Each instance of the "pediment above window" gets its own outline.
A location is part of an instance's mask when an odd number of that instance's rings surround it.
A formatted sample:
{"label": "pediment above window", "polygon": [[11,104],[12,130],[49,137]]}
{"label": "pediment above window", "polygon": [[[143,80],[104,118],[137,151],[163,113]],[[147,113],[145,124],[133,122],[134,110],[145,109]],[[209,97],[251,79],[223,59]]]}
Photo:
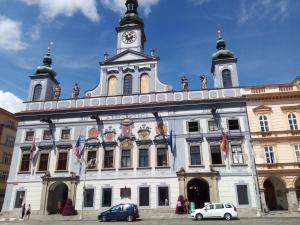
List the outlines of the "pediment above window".
{"label": "pediment above window", "polygon": [[271,107],[265,106],[266,105],[262,105],[260,106],[259,106],[253,109],[253,112],[256,114],[267,113],[271,113],[273,112]]}

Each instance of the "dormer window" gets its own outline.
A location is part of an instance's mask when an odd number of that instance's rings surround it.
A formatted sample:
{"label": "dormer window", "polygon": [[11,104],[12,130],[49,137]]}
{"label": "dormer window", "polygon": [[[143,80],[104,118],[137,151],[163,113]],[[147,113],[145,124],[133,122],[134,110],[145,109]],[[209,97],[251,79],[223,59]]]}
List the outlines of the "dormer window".
{"label": "dormer window", "polygon": [[188,131],[189,133],[198,132],[200,131],[199,122],[197,121],[189,121],[187,124]]}

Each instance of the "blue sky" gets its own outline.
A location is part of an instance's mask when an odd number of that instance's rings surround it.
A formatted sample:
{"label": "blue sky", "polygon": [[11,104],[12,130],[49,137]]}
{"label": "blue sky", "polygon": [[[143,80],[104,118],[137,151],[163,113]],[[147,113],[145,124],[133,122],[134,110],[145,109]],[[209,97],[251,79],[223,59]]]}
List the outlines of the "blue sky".
{"label": "blue sky", "polygon": [[[180,77],[185,74],[189,80],[191,89],[199,89],[200,85],[199,76],[203,71],[210,77],[211,56],[215,49],[218,25],[219,23],[228,48],[233,51],[238,59],[238,72],[241,86],[289,82],[300,74],[300,50],[298,43],[300,34],[299,23],[300,1],[296,0],[140,0],[139,14],[145,18],[145,30],[147,38],[146,53],[153,47],[161,59],[159,65],[159,77],[161,81],[172,85],[175,90],[180,88]],[[43,57],[50,42],[55,42],[52,48],[53,66],[57,73],[57,78],[62,87],[62,97],[70,97],[72,87],[77,81],[81,88],[81,93],[96,86],[99,81],[99,63],[102,59],[105,51],[112,55],[116,54],[116,35],[115,28],[124,9],[125,0],[0,0],[0,105],[10,104],[18,98],[23,100],[27,98],[29,82],[29,77],[41,63]],[[10,100],[12,95],[15,100]]]}

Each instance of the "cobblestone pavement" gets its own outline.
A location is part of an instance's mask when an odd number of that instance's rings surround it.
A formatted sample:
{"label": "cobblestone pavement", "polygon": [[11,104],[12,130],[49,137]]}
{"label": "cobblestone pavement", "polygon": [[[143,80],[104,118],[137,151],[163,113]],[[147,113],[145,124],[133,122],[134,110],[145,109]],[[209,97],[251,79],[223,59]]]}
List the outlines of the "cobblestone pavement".
{"label": "cobblestone pavement", "polygon": [[71,220],[73,221],[57,220],[53,221],[53,220],[46,221],[46,220],[40,221],[42,220],[38,220],[7,222],[0,222],[0,225],[5,224],[9,225],[16,224],[41,225],[82,225],[84,222],[84,225],[95,225],[99,224],[99,225],[103,224],[108,225],[121,225],[125,224],[142,225],[199,225],[197,224],[206,225],[218,225],[222,224],[229,225],[300,225],[300,218],[253,218],[237,220],[228,221],[220,220],[215,220],[195,221],[185,218],[179,219],[148,219],[132,222],[134,223],[124,222],[107,222],[103,223],[96,221],[90,221],[92,220],[85,221]]}

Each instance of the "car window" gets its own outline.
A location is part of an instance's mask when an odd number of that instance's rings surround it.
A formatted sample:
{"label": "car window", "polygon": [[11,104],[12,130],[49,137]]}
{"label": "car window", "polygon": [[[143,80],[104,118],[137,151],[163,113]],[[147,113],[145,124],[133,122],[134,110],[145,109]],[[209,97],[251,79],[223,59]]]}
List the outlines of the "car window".
{"label": "car window", "polygon": [[228,208],[232,208],[232,206],[231,205],[227,203],[226,205],[225,203],[225,207]]}
{"label": "car window", "polygon": [[118,205],[111,208],[112,213],[113,212],[115,212],[122,211],[122,207],[123,209],[122,205]]}
{"label": "car window", "polygon": [[214,205],[212,204],[208,205],[205,207],[205,209],[210,210],[214,209]]}
{"label": "car window", "polygon": [[216,205],[216,209],[223,209],[224,208],[223,204],[216,204],[215,207]]}

